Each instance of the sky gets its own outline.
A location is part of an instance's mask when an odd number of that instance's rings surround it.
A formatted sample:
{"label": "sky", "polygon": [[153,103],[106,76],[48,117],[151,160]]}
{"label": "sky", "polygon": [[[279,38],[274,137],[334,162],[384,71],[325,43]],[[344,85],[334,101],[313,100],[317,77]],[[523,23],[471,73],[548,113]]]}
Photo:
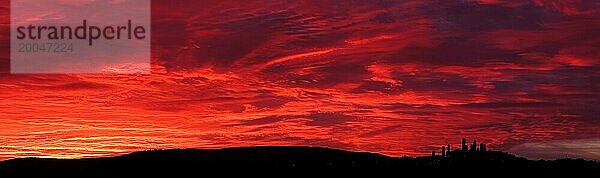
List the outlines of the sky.
{"label": "sky", "polygon": [[532,159],[575,157],[600,160],[600,2],[593,0],[531,0],[429,1],[407,0],[368,0],[256,1],[211,0],[152,1],[152,74],[10,74],[9,0],[0,0],[0,160],[23,157],[79,158],[113,156],[147,149],[198,148],[210,149],[227,147],[273,145],[301,145],[380,153],[391,156],[424,156],[448,143],[459,149],[461,137],[487,144],[489,149],[505,151]]}

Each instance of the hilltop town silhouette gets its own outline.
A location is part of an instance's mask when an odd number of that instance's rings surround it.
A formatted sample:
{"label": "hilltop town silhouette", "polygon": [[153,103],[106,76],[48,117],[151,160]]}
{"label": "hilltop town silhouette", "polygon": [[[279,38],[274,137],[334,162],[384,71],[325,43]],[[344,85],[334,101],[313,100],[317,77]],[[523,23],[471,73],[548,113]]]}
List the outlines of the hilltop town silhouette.
{"label": "hilltop town silhouette", "polygon": [[[472,145],[471,143],[470,148],[467,144],[465,138],[462,138],[461,146],[461,150],[451,150],[451,145],[449,144],[446,145],[441,147],[441,157],[460,156],[465,157],[470,156],[474,156],[478,154],[480,155],[485,153],[487,151],[486,144],[482,143],[478,145],[476,140],[473,140]],[[436,152],[432,150],[432,156],[434,157],[436,156]]]}
{"label": "hilltop town silhouette", "polygon": [[121,156],[104,158],[69,159],[19,158],[0,162],[0,177],[172,177],[196,175],[243,176],[278,177],[295,177],[377,175],[392,175],[414,173],[421,175],[473,172],[492,172],[496,174],[531,174],[540,175],[557,173],[586,174],[600,170],[600,162],[580,159],[562,159],[550,161],[540,160],[529,160],[498,151],[490,151],[485,144],[479,144],[474,140],[469,147],[463,137],[460,149],[453,150],[450,144],[441,147],[441,155],[433,152],[431,156],[417,157],[390,157],[374,153],[360,152],[353,152],[327,148],[292,146],[271,146],[228,148],[212,150],[186,149],[156,150],[137,152]]}

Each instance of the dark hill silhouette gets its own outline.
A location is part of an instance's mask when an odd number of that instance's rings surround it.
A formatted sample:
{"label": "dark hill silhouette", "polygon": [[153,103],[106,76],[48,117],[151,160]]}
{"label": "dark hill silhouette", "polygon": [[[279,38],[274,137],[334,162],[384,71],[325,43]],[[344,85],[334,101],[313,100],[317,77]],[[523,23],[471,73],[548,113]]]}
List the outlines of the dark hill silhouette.
{"label": "dark hill silhouette", "polygon": [[440,174],[446,172],[476,172],[491,171],[499,173],[515,172],[542,173],[558,172],[563,173],[591,173],[600,171],[600,163],[578,159],[565,159],[550,161],[533,161],[500,152],[490,151],[467,156],[458,151],[452,151],[449,157],[434,156],[413,158],[409,157],[395,158],[373,153],[355,152],[324,148],[312,147],[242,147],[211,150],[185,149],[144,151],[116,157],[104,158],[74,159],[69,160],[64,159],[19,158],[0,162],[0,177],[141,177],[145,176],[160,177],[202,177],[206,175],[214,175],[227,176],[236,175],[245,176],[310,177],[328,175],[358,175],[367,174],[394,175],[410,173],[431,174]]}

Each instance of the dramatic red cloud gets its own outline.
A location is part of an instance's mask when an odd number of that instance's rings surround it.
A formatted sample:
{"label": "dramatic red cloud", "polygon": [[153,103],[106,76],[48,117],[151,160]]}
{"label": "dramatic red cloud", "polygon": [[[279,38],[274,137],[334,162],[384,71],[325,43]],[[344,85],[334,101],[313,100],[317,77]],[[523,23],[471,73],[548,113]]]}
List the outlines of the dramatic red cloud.
{"label": "dramatic red cloud", "polygon": [[34,156],[41,157],[99,157],[157,148],[213,148],[261,145],[306,145],[375,152],[393,156],[426,154],[446,143],[457,145],[462,136],[488,144],[491,149],[509,151],[534,158],[578,156],[600,160],[600,99],[600,48],[600,2],[589,0],[555,1],[551,0],[522,1],[518,0],[445,1],[441,2],[373,0],[345,1],[269,1],[247,2],[228,0],[200,1],[152,1],[153,73],[148,75],[8,75],[9,5],[7,0],[0,2],[0,67],[4,73],[0,75],[0,159]]}

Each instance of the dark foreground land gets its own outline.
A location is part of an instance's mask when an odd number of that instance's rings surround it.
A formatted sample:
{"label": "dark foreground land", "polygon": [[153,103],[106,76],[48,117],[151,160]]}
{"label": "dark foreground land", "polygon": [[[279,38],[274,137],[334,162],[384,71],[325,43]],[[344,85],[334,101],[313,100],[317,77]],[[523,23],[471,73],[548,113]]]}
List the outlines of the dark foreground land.
{"label": "dark foreground land", "polygon": [[489,175],[508,174],[521,175],[529,173],[534,174],[551,174],[556,173],[571,174],[600,175],[600,162],[575,159],[565,159],[550,161],[533,161],[500,152],[490,152],[466,154],[459,151],[454,151],[447,157],[434,156],[413,158],[409,157],[395,158],[371,153],[353,152],[331,149],[312,147],[246,147],[209,150],[185,149],[169,150],[143,151],[117,157],[67,160],[63,159],[50,159],[30,158],[16,159],[0,162],[0,177],[218,177],[224,176],[295,177],[305,177],[374,175],[400,177],[413,177],[407,175],[448,174],[458,173],[472,177],[480,177]]}

